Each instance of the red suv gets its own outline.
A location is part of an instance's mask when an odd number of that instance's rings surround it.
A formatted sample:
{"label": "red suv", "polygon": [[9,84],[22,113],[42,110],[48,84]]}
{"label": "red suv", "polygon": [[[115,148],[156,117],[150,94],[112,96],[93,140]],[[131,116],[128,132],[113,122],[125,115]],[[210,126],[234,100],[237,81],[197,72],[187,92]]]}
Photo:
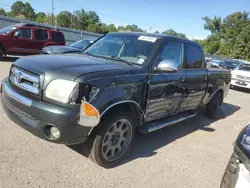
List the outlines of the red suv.
{"label": "red suv", "polygon": [[39,54],[42,48],[47,46],[54,45],[65,45],[65,39],[63,33],[55,29],[50,28],[32,24],[22,23],[6,27],[0,30],[0,59],[4,57],[8,54],[15,55],[20,55]]}

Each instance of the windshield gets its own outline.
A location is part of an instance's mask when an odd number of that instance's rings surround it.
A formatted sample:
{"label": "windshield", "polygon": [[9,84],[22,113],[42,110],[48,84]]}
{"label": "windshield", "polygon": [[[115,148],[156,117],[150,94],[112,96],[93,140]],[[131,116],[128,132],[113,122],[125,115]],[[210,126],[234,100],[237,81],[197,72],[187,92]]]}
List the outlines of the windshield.
{"label": "windshield", "polygon": [[82,49],[86,48],[87,46],[93,42],[94,41],[88,40],[81,40],[79,41],[78,41],[70,45],[70,46],[75,48]]}
{"label": "windshield", "polygon": [[0,33],[3,34],[7,34],[17,28],[18,27],[13,26],[9,26],[7,27],[6,27],[0,30]]}
{"label": "windshield", "polygon": [[250,64],[246,64],[244,63],[242,64],[236,69],[246,71],[250,71]]}
{"label": "windshield", "polygon": [[142,36],[131,35],[127,34],[110,34],[112,35],[107,35],[95,43],[86,50],[85,49],[85,53],[90,53],[88,54],[94,55],[113,58],[117,60],[119,59],[128,62],[139,65],[141,65],[147,61],[150,56],[153,49],[155,45],[155,43],[157,39],[156,37]]}

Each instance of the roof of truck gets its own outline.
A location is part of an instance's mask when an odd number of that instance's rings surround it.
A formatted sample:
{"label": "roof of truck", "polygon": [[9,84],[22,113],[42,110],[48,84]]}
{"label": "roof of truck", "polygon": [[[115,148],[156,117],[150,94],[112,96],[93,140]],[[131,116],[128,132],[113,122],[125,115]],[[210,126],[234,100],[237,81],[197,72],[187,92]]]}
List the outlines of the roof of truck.
{"label": "roof of truck", "polygon": [[163,34],[156,34],[152,33],[140,32],[113,32],[109,34],[121,34],[128,35],[143,36],[147,36],[161,38],[169,38],[177,40],[184,43],[188,43],[196,45],[202,48],[201,45],[191,40],[178,37],[174,36],[167,35]]}

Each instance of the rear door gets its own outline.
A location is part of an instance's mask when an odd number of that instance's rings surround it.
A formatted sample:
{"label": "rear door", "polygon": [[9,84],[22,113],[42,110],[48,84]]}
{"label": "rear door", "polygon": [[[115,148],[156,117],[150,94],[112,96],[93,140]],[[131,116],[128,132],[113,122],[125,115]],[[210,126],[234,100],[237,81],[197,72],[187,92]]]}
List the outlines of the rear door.
{"label": "rear door", "polygon": [[45,29],[34,29],[34,35],[33,39],[30,43],[30,44],[34,50],[36,54],[37,53],[40,53],[41,49],[43,48],[45,43],[49,41],[48,31]]}
{"label": "rear door", "polygon": [[9,52],[11,53],[24,54],[32,54],[32,50],[33,50],[31,46],[30,47],[30,42],[32,39],[32,30],[29,28],[19,28],[21,29],[17,29],[13,34]]}
{"label": "rear door", "polygon": [[[165,41],[160,51],[155,64],[153,67],[152,73],[150,75],[148,88],[147,107],[146,114],[147,118],[146,121],[150,121],[162,118],[166,116],[173,115],[182,111],[181,107],[182,103],[186,96],[185,92],[185,70],[182,69],[184,52],[183,49],[183,43],[176,41]],[[175,60],[178,64],[179,68],[177,72],[158,72],[154,71],[154,67],[158,65],[163,59],[168,59]]]}
{"label": "rear door", "polygon": [[198,46],[194,44],[185,44],[185,48],[184,67],[183,67],[186,73],[186,79],[185,81],[187,89],[187,96],[184,101],[183,103],[183,107],[187,110],[195,109],[196,108],[200,105],[201,101],[205,94],[207,86],[208,78],[208,76],[204,60],[204,54],[201,48]]}

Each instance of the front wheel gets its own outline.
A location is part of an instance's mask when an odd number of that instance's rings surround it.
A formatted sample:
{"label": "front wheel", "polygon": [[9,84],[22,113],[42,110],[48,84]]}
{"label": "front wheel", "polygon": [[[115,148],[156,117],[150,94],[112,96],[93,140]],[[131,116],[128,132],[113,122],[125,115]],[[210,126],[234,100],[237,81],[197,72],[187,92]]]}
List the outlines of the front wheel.
{"label": "front wheel", "polygon": [[90,135],[95,137],[93,139],[94,141],[90,153],[92,160],[101,166],[108,168],[112,167],[118,164],[124,157],[130,149],[134,138],[135,132],[135,122],[133,117],[129,113],[125,112],[121,112],[120,114],[111,114],[104,119],[99,126],[99,128],[94,135]]}
{"label": "front wheel", "polygon": [[3,49],[0,45],[0,60],[2,60],[5,56],[5,54]]}
{"label": "front wheel", "polygon": [[206,107],[206,113],[207,117],[211,118],[215,118],[217,112],[219,107],[220,107],[222,100],[222,96],[221,92],[217,92],[213,97]]}

